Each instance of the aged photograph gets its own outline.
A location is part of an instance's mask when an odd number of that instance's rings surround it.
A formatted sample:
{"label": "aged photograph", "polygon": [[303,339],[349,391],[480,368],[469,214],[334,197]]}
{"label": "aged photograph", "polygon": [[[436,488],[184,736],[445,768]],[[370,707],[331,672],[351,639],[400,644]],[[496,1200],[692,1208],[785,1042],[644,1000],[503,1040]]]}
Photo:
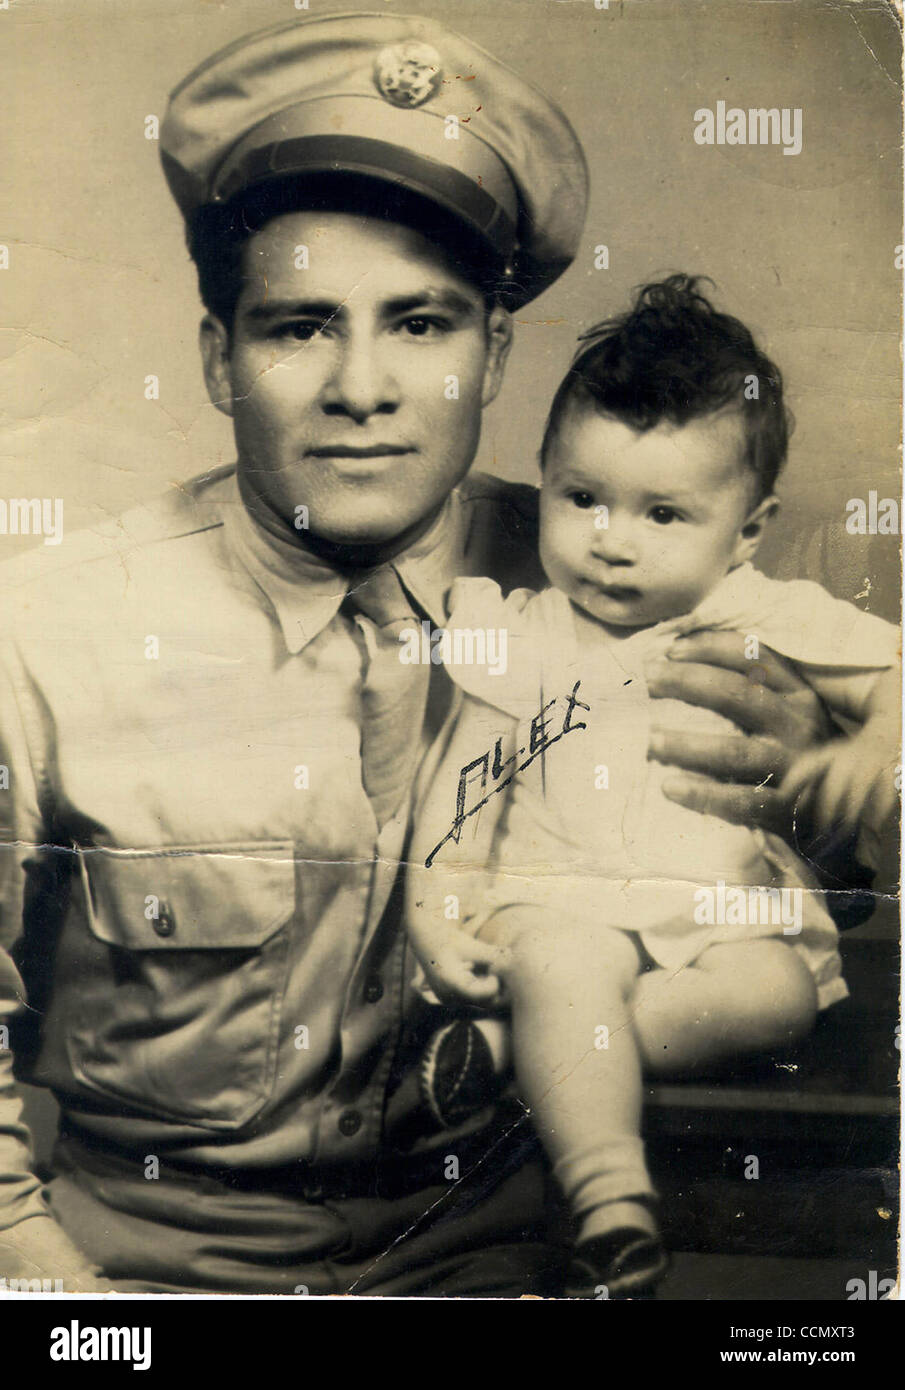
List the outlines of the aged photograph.
{"label": "aged photograph", "polygon": [[[0,0],[0,962],[0,1295],[103,1294],[689,1302],[864,1302],[899,1297],[900,1014],[902,11],[892,0],[369,0],[80,0]],[[51,1359],[99,1359],[71,1324]]]}

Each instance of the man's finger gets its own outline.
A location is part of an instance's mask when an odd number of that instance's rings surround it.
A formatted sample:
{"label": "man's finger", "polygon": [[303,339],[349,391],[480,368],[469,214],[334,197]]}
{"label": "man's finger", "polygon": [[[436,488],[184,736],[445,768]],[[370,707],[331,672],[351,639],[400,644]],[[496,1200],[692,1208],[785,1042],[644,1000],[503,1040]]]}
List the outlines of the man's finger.
{"label": "man's finger", "polygon": [[781,832],[788,827],[788,806],[784,799],[768,787],[750,787],[726,784],[709,778],[690,775],[678,775],[665,778],[662,789],[667,797],[691,810],[715,816],[735,824]]}
{"label": "man's finger", "polygon": [[653,699],[668,698],[707,708],[725,717],[746,731],[761,733],[773,728],[783,715],[783,699],[749,676],[709,665],[663,660],[651,665],[646,672],[649,691]]}
{"label": "man's finger", "polygon": [[897,809],[898,797],[892,777],[882,777],[874,783],[866,801],[863,814],[865,823],[879,831],[887,826],[887,822],[891,822]]}
{"label": "man's finger", "polygon": [[739,632],[716,630],[705,630],[676,639],[668,651],[668,659],[679,662],[689,662],[717,666],[743,675],[748,678],[752,670],[756,670],[759,682],[778,693],[790,692],[801,688],[802,680],[789,664],[769,648],[761,646],[756,659],[747,654],[750,650],[748,639]]}
{"label": "man's finger", "polygon": [[654,760],[705,775],[710,778],[746,784],[779,783],[784,775],[789,756],[781,745],[769,739],[728,735],[709,735],[654,727],[651,731],[649,753]]}
{"label": "man's finger", "polygon": [[780,790],[791,801],[805,794],[808,789],[817,784],[825,774],[829,765],[825,749],[819,749],[806,753],[796,759],[785,775]]}
{"label": "man's finger", "polygon": [[804,749],[831,736],[833,727],[818,697],[810,687],[800,681],[795,688],[779,692],[763,681],[765,667],[750,662],[744,674],[698,663],[662,660],[651,664],[646,673],[651,697],[675,699],[714,710],[750,734],[767,735],[791,749]]}
{"label": "man's finger", "polygon": [[852,809],[859,804],[857,788],[852,788],[847,770],[831,766],[818,787],[816,801],[819,826],[830,829],[842,824],[852,829],[856,822],[856,817]]}

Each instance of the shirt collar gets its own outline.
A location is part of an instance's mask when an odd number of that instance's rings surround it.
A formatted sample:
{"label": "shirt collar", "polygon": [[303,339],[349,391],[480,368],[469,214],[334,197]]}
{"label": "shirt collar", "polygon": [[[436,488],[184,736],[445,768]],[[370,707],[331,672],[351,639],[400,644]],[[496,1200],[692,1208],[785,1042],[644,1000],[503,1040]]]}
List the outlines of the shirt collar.
{"label": "shirt collar", "polygon": [[[349,577],[303,547],[296,547],[256,525],[242,501],[234,473],[224,502],[223,515],[226,541],[232,553],[268,599],[278,618],[288,652],[295,655],[316,637],[335,617],[350,585]],[[437,626],[444,623],[446,594],[463,565],[467,525],[458,493],[454,491],[427,532],[393,560],[393,567],[411,595]]]}

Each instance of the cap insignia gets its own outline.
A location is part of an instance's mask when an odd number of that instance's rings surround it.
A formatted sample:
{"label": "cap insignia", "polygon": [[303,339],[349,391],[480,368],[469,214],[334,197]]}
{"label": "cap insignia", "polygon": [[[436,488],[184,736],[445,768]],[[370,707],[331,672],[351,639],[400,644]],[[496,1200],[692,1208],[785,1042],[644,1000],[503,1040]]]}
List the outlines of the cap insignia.
{"label": "cap insignia", "polygon": [[443,77],[440,55],[433,46],[419,41],[409,40],[385,47],[377,56],[374,71],[374,81],[378,90],[387,101],[398,107],[412,109],[422,105],[438,92]]}

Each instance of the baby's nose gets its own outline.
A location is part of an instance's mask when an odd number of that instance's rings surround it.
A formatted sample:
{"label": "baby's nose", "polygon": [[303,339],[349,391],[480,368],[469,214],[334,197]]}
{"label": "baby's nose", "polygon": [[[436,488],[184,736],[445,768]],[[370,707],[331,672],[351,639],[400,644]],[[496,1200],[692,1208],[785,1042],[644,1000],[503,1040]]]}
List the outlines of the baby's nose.
{"label": "baby's nose", "polygon": [[607,563],[624,565],[637,563],[638,549],[632,526],[624,521],[614,520],[611,512],[607,525],[595,532],[592,548],[594,555]]}

